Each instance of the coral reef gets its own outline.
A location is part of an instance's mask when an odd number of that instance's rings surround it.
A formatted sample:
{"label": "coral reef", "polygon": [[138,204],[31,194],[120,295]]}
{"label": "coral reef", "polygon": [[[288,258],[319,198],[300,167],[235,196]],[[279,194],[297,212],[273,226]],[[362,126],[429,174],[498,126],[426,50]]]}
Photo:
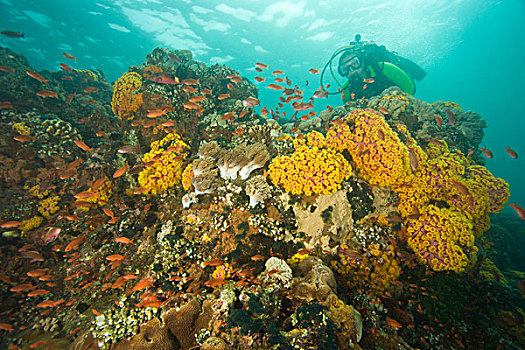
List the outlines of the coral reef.
{"label": "coral reef", "polygon": [[[111,88],[100,71],[62,66],[62,72],[34,71],[22,56],[0,48],[0,109],[0,221],[2,268],[0,275],[0,348],[142,349],[363,349],[523,348],[521,299],[525,280],[522,272],[523,222],[494,215],[506,205],[510,186],[484,167],[478,151],[485,125],[482,117],[451,102],[425,103],[393,87],[370,99],[359,99],[318,112],[315,96],[310,99],[284,75],[282,94],[276,107],[258,100],[258,85],[231,68],[220,64],[209,66],[194,59],[190,51],[155,48],[142,64],[130,68]],[[270,77],[263,63],[256,64],[262,79]]]}

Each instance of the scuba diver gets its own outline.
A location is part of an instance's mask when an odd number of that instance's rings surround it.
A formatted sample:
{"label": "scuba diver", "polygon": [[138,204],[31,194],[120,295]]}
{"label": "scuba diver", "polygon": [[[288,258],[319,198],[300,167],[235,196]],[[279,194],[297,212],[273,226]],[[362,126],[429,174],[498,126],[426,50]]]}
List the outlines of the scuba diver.
{"label": "scuba diver", "polygon": [[[323,86],[323,76],[328,66],[330,66],[330,72],[335,81],[339,84],[340,88],[337,92],[329,92],[329,94],[336,94],[342,92],[342,97],[344,103],[361,98],[369,98],[373,96],[380,95],[382,91],[392,86],[398,86],[403,92],[413,95],[416,89],[414,80],[419,81],[423,79],[427,73],[415,63],[393,52],[388,51],[383,45],[379,46],[374,43],[367,41],[361,41],[361,36],[357,34],[354,41],[348,45],[338,49],[334,53],[323,69],[321,76],[321,86]],[[340,76],[348,78],[345,83],[341,85],[333,72],[332,61],[340,54],[337,70]]]}

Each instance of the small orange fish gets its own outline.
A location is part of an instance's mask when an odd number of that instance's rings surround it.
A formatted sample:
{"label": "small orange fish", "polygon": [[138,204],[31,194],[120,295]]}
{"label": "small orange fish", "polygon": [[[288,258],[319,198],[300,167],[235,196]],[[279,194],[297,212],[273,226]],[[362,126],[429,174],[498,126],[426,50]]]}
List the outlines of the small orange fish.
{"label": "small orange fish", "polygon": [[273,90],[281,90],[284,88],[281,86],[273,83],[271,84],[270,84],[266,87]]}
{"label": "small orange fish", "polygon": [[387,115],[389,114],[389,112],[386,108],[379,106],[377,108],[382,114]]}
{"label": "small orange fish", "polygon": [[170,120],[166,121],[160,124],[163,126],[166,127],[171,127],[175,126],[175,121],[173,120]]}
{"label": "small orange fish", "polygon": [[113,178],[117,178],[125,174],[126,172],[130,167],[128,163],[126,161],[126,164],[122,167],[117,170],[113,175]]}
{"label": "small orange fish", "polygon": [[239,115],[238,118],[239,119],[241,119],[248,113],[250,112],[247,110],[242,111]]}
{"label": "small orange fish", "polygon": [[0,109],[13,109],[13,106],[11,102],[9,101],[1,101],[0,104]]}
{"label": "small orange fish", "polygon": [[220,286],[228,282],[225,279],[221,278],[215,278],[210,280],[209,280],[204,283],[207,287],[211,287],[211,288]]}
{"label": "small orange fish", "polygon": [[210,89],[206,88],[204,89],[202,89],[201,92],[202,94],[207,95],[211,95],[212,93],[212,91]]}
{"label": "small orange fish", "polygon": [[28,75],[32,78],[37,80],[45,84],[47,84],[47,83],[49,80],[43,77],[43,76],[36,72],[27,70],[26,73]]}
{"label": "small orange fish", "polygon": [[259,254],[253,256],[252,255],[251,260],[256,261],[260,261],[265,259],[265,257]]}
{"label": "small orange fish", "polygon": [[1,228],[12,228],[20,226],[23,223],[19,221],[8,221],[1,224],[0,225]]}
{"label": "small orange fish", "polygon": [[183,104],[184,108],[189,109],[187,110],[192,110],[197,109],[201,107],[199,104],[192,102],[187,102]]}
{"label": "small orange fish", "polygon": [[269,66],[268,65],[263,63],[258,62],[254,64],[256,65],[255,66],[262,69],[265,68],[263,69],[268,69]]}
{"label": "small orange fish", "polygon": [[308,72],[312,74],[319,74],[320,70],[319,72],[319,69],[311,68]]}
{"label": "small orange fish", "polygon": [[505,148],[505,149],[511,158],[516,159],[518,158],[517,152],[516,152],[510,148],[508,147]]}
{"label": "small orange fish", "polygon": [[0,66],[0,71],[8,72],[10,73],[14,73],[15,71],[15,69],[3,66]]}
{"label": "small orange fish", "polygon": [[13,325],[5,323],[0,323],[0,330],[5,330],[10,332],[14,330],[15,329]]}
{"label": "small orange fish", "polygon": [[226,121],[226,120],[230,121],[234,121],[236,119],[236,115],[232,112],[231,112],[224,114],[221,118],[221,120]]}
{"label": "small orange fish", "polygon": [[83,141],[79,140],[74,140],[74,143],[80,148],[85,151],[90,152],[94,149],[92,148],[91,148],[84,143]]}
{"label": "small orange fish", "polygon": [[152,287],[153,285],[152,281],[148,278],[147,277],[142,279],[131,289],[132,292],[141,290],[143,289]]}
{"label": "small orange fish", "polygon": [[92,185],[92,191],[95,191],[102,187],[106,180],[106,178],[104,177],[102,178],[100,178],[94,181]]}
{"label": "small orange fish", "polygon": [[185,85],[199,85],[200,83],[198,79],[185,79],[184,81],[183,79],[181,83]]}
{"label": "small orange fish", "polygon": [[218,100],[222,100],[230,98],[230,94],[222,94],[218,96]]}
{"label": "small orange fish", "polygon": [[106,257],[106,260],[111,261],[118,261],[125,260],[126,257],[122,255],[118,254],[114,254]]}
{"label": "small orange fish", "polygon": [[402,324],[395,320],[391,318],[387,317],[386,320],[387,325],[388,325],[396,329],[402,328],[403,327]]}
{"label": "small orange fish", "polygon": [[42,90],[36,93],[36,95],[40,97],[47,98],[58,98],[58,96],[57,92],[52,91],[48,90]]}
{"label": "small orange fish", "polygon": [[232,75],[228,75],[227,78],[233,83],[238,83],[242,82],[242,77],[238,76],[240,75],[236,75],[230,74]]}
{"label": "small orange fish", "polygon": [[195,102],[193,103],[200,102],[201,102],[205,100],[206,98],[204,96],[196,95],[191,97],[190,97],[188,101],[191,102]]}
{"label": "small orange fish", "polygon": [[36,305],[36,307],[41,308],[45,308],[54,307],[56,306],[54,301],[50,300],[46,300]]}
{"label": "small orange fish", "polygon": [[103,208],[103,212],[108,216],[112,218],[114,217],[114,213],[110,210],[106,208]]}
{"label": "small orange fish", "polygon": [[158,117],[166,114],[166,110],[164,109],[157,109],[155,110],[149,110],[146,116],[149,118],[156,118]]}
{"label": "small orange fish", "polygon": [[224,264],[226,262],[222,259],[218,258],[203,262],[202,265],[203,267],[210,266],[220,266]]}
{"label": "small orange fish", "polygon": [[485,156],[490,159],[493,158],[493,153],[489,150],[484,147],[479,150],[482,151]]}
{"label": "small orange fish", "polygon": [[71,71],[73,70],[69,65],[61,63],[59,63],[60,68],[65,71]]}
{"label": "small orange fish", "polygon": [[133,242],[134,241],[126,237],[116,237],[115,240],[115,242],[125,244],[132,244]]}
{"label": "small orange fish", "polygon": [[13,292],[26,292],[31,290],[36,287],[34,286],[30,283],[24,283],[10,288],[9,290]]}
{"label": "small orange fish", "polygon": [[257,82],[263,82],[267,79],[259,76],[257,76],[253,79]]}
{"label": "small orange fish", "polygon": [[418,169],[419,161],[419,160],[413,148],[409,148],[409,159],[410,167],[411,167],[413,171],[416,171]]}
{"label": "small orange fish", "polygon": [[100,316],[103,314],[97,311],[97,310],[93,308],[92,311],[92,313],[96,316]]}
{"label": "small orange fish", "polygon": [[443,123],[443,119],[442,118],[439,114],[436,114],[434,115],[436,123],[441,129]]}
{"label": "small orange fish", "polygon": [[76,57],[75,57],[70,54],[66,52],[64,52],[63,55],[64,56],[67,58],[71,59],[76,61]]}
{"label": "small orange fish", "polygon": [[37,277],[42,276],[48,273],[49,271],[49,269],[37,269],[27,272],[27,276],[32,277]]}
{"label": "small orange fish", "polygon": [[194,93],[198,90],[194,87],[190,86],[185,86],[181,89],[184,89],[182,90],[188,93]]}
{"label": "small orange fish", "polygon": [[245,106],[252,106],[259,105],[260,103],[260,101],[256,98],[252,97],[248,97],[242,101]]}
{"label": "small orange fish", "polygon": [[525,209],[521,207],[514,203],[508,205],[511,207],[512,207],[521,219],[525,220]]}
{"label": "small orange fish", "polygon": [[26,296],[31,297],[35,297],[49,294],[50,292],[44,289],[39,289],[32,291]]}
{"label": "small orange fish", "polygon": [[99,91],[99,89],[97,87],[89,86],[85,88],[84,87],[84,92],[87,93],[95,93]]}
{"label": "small orange fish", "polygon": [[34,137],[29,135],[16,135],[16,136],[12,138],[16,141],[23,142],[21,143],[29,142],[33,141]]}
{"label": "small orange fish", "polygon": [[74,195],[75,198],[80,199],[87,199],[92,198],[96,196],[96,193],[92,191],[85,191],[78,193]]}
{"label": "small orange fish", "polygon": [[73,240],[65,247],[64,251],[67,252],[68,252],[75,249],[83,243],[84,243],[87,237],[88,236],[85,235],[78,237]]}
{"label": "small orange fish", "polygon": [[71,102],[76,95],[76,93],[73,93],[69,95],[68,96],[65,101],[66,104]]}

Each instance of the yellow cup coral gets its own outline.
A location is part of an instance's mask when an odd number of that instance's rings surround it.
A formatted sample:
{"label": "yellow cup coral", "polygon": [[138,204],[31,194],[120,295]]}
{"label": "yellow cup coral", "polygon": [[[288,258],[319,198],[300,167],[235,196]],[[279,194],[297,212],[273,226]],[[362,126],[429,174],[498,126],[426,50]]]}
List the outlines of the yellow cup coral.
{"label": "yellow cup coral", "polygon": [[142,87],[142,78],[138,73],[130,72],[126,73],[114,83],[112,101],[112,109],[115,115],[121,119],[131,119],[135,116],[133,114],[139,109],[143,102],[142,93],[136,93]]}
{"label": "yellow cup coral", "polygon": [[357,172],[372,184],[383,186],[388,186],[398,182],[409,174],[409,152],[408,148],[386,122],[381,114],[371,109],[356,110],[348,115],[347,120],[353,124],[353,130],[343,122],[329,129],[326,138],[327,147],[341,151],[346,149],[351,155],[355,163]]}
{"label": "yellow cup coral", "polygon": [[144,189],[144,193],[157,193],[163,191],[181,182],[182,170],[183,162],[186,156],[186,152],[189,147],[186,143],[184,143],[179,135],[175,133],[169,133],[161,141],[154,141],[151,145],[151,149],[143,158],[143,162],[147,165],[139,175],[138,179],[139,183]]}
{"label": "yellow cup coral", "polygon": [[310,148],[302,142],[294,142],[296,148],[294,153],[290,156],[283,156],[274,158],[269,167],[269,176],[272,182],[276,185],[280,185],[288,192],[292,194],[303,194],[307,196],[314,194],[330,194],[340,189],[342,181],[349,178],[352,172],[351,166],[342,155],[333,150],[325,149],[320,149],[316,147]]}

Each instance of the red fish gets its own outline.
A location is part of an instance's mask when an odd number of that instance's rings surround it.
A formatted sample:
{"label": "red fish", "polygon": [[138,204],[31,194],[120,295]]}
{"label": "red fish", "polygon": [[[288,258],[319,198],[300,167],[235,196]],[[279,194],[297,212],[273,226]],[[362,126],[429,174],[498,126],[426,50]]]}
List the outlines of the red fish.
{"label": "red fish", "polygon": [[1,34],[7,37],[16,38],[25,38],[25,34],[18,32],[16,32],[5,30],[1,32]]}
{"label": "red fish", "polygon": [[84,143],[83,141],[79,140],[74,140],[74,143],[80,148],[85,151],[90,152],[94,149],[92,148],[91,148]]}
{"label": "red fish", "polygon": [[[257,76],[253,79],[257,82],[263,82],[267,79],[259,76]],[[14,70],[13,71],[14,73]]]}
{"label": "red fish", "polygon": [[12,138],[16,141],[18,141],[23,143],[27,142],[31,142],[34,138],[33,136],[27,135],[18,135]]}
{"label": "red fish", "polygon": [[182,84],[187,85],[199,85],[200,83],[198,79],[184,79],[186,80],[182,80]]}
{"label": "red fish", "polygon": [[76,238],[69,243],[65,248],[64,251],[67,252],[68,252],[75,249],[79,246],[86,240],[87,236],[85,235]]}
{"label": "red fish", "polygon": [[418,158],[413,148],[410,148],[409,151],[409,158],[410,166],[414,172],[415,171],[416,171],[418,167],[418,162],[419,164]]}
{"label": "red fish", "polygon": [[505,148],[505,149],[511,158],[516,159],[518,158],[518,156],[516,152],[510,148],[508,147]]}
{"label": "red fish", "polygon": [[76,95],[76,93],[74,93],[70,94],[66,99],[65,102],[66,104],[71,102]]}
{"label": "red fish", "polygon": [[113,174],[113,178],[117,178],[125,174],[126,172],[130,167],[128,163],[126,163],[123,167],[120,168]]}
{"label": "red fish", "polygon": [[86,93],[93,93],[93,92],[95,93],[99,91],[99,89],[95,87],[89,86],[84,89],[85,94]]}
{"label": "red fish", "polygon": [[1,101],[0,104],[0,109],[12,109],[13,107],[12,103],[9,101]]}
{"label": "red fish", "polygon": [[455,115],[450,109],[451,108],[447,108],[446,113],[448,117],[449,124],[452,126],[454,126],[456,125],[456,121],[457,119]]}
{"label": "red fish", "polygon": [[71,59],[76,61],[76,57],[75,57],[70,54],[66,52],[64,52],[63,55],[64,56],[67,58]]}
{"label": "red fish", "polygon": [[438,126],[439,127],[441,128],[443,123],[443,119],[442,118],[439,114],[435,114],[435,116],[434,114],[435,120]]}
{"label": "red fish", "polygon": [[65,71],[71,71],[73,70],[69,65],[61,63],[59,63],[60,68]]}
{"label": "red fish", "polygon": [[36,95],[40,97],[47,98],[58,98],[57,92],[52,91],[48,90],[42,90],[36,93]]}
{"label": "red fish", "polygon": [[26,73],[26,74],[35,79],[47,85],[48,79],[44,78],[43,76],[36,72],[27,70]]}
{"label": "red fish", "polygon": [[388,115],[389,113],[389,112],[386,108],[382,107],[378,106],[380,107],[377,107],[380,112],[385,115]]}
{"label": "red fish", "polygon": [[479,150],[482,151],[485,156],[490,159],[493,158],[493,153],[489,150],[484,147]]}
{"label": "red fish", "polygon": [[218,96],[218,100],[222,100],[230,98],[230,94],[222,94]]}
{"label": "red fish", "polygon": [[283,88],[282,86],[275,84],[271,83],[273,84],[269,84],[267,87],[270,89],[275,90],[282,90]]}
{"label": "red fish", "polygon": [[272,72],[273,75],[277,75],[284,74],[285,72],[281,70],[276,70]]}
{"label": "red fish", "polygon": [[268,65],[263,63],[258,62],[254,64],[257,66],[255,67],[262,69],[268,69]]}
{"label": "red fish", "polygon": [[167,85],[177,84],[181,81],[175,76],[171,74],[163,72],[160,73],[157,73],[149,77],[149,81],[150,80],[156,83],[163,84],[169,84]]}
{"label": "red fish", "polygon": [[3,66],[0,66],[0,71],[8,72],[10,73],[14,73],[15,71],[15,69]]}
{"label": "red fish", "polygon": [[525,220],[525,209],[519,206],[514,203],[510,204],[509,204],[516,212],[521,219]]}
{"label": "red fish", "polygon": [[243,99],[243,104],[252,106],[259,105],[260,103],[260,102],[257,98],[251,97],[249,97],[244,100]]}

